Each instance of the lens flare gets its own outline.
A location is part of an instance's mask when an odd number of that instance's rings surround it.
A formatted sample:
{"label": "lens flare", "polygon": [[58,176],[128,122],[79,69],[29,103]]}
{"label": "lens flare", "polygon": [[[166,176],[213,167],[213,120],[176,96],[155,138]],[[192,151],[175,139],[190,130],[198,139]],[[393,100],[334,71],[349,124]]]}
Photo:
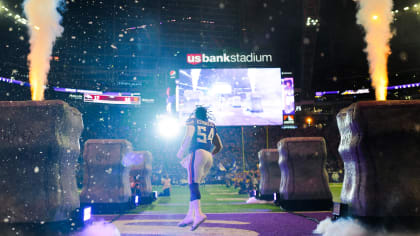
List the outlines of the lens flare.
{"label": "lens flare", "polygon": [[386,100],[387,95],[388,77],[387,65],[388,57],[391,53],[389,42],[392,37],[390,26],[393,19],[392,12],[393,3],[392,0],[357,0],[358,4],[357,23],[363,26],[365,33],[365,40],[367,44],[365,50],[369,64],[369,70],[372,81],[372,85],[375,89],[376,100]]}

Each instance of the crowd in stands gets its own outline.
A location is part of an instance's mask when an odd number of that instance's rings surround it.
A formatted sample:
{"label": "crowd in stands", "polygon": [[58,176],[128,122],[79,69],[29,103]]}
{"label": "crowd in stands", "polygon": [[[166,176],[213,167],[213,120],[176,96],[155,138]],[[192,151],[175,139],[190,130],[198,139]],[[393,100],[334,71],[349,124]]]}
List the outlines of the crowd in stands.
{"label": "crowd in stands", "polygon": [[241,194],[249,194],[257,190],[258,190],[259,186],[260,174],[258,168],[257,170],[253,170],[235,173],[233,174],[230,173],[226,175],[225,180],[226,187],[230,187],[232,186],[236,189],[238,189],[238,193]]}
{"label": "crowd in stands", "polygon": [[[325,138],[327,147],[327,163],[326,168],[331,182],[342,182],[343,176],[343,164],[338,152],[340,138],[338,130],[334,123],[329,127],[310,127],[294,129],[283,129],[279,126],[272,126],[218,127],[218,132],[223,142],[223,148],[221,152],[214,156],[213,166],[205,180],[205,184],[225,184],[242,189],[249,189],[249,183],[253,178],[258,180],[260,174],[255,174],[258,170],[258,153],[261,149],[270,148],[277,149],[277,144],[281,139],[289,137],[299,137],[320,136]],[[133,111],[113,108],[105,109],[103,107],[95,111],[91,109],[84,114],[85,126],[81,139],[81,146],[83,154],[83,144],[86,140],[94,138],[119,139],[126,139],[133,144],[133,151],[148,150],[153,154],[152,185],[162,185],[161,179],[168,175],[172,184],[187,184],[187,172],[179,163],[175,155],[182,139],[182,135],[172,140],[164,140],[156,134],[156,127],[146,123],[141,125],[135,121],[138,114]],[[100,114],[94,117],[91,113]]]}
{"label": "crowd in stands", "polygon": [[[222,127],[218,128],[219,135],[223,141],[224,148],[220,153],[214,156],[214,162],[209,174],[205,180],[204,184],[224,184],[229,187],[234,187],[238,189],[238,193],[248,193],[258,189],[258,184],[260,180],[258,151],[267,148],[277,148],[277,144],[282,138],[291,137],[301,137],[320,136],[325,138],[327,146],[327,161],[326,168],[330,182],[342,182],[344,174],[342,161],[337,150],[340,138],[336,127],[324,128],[311,127],[289,130],[278,127],[254,127]],[[187,180],[186,171],[177,163],[174,165],[165,164],[166,159],[161,159],[154,168],[154,184],[159,184],[164,173],[171,173],[172,184],[186,184]],[[244,141],[242,146],[242,137]]]}
{"label": "crowd in stands", "polygon": [[139,178],[136,176],[130,176],[129,179],[130,183],[131,193],[133,195],[140,195],[140,187]]}

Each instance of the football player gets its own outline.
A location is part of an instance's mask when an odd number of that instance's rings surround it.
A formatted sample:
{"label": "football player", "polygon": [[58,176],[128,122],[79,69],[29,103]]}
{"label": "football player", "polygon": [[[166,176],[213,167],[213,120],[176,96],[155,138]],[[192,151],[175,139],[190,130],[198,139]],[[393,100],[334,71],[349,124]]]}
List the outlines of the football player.
{"label": "football player", "polygon": [[199,185],[202,180],[208,174],[213,162],[213,155],[219,152],[222,148],[222,142],[216,130],[216,127],[214,123],[209,121],[209,116],[207,108],[200,106],[198,106],[186,123],[187,127],[185,136],[177,155],[181,160],[188,149],[188,154],[185,159],[181,162],[186,169],[187,167],[190,196],[189,208],[187,214],[183,220],[177,226],[183,227],[192,224],[191,230],[193,231],[199,227],[199,225],[205,221],[207,217],[201,210],[200,202],[201,196],[199,189]]}

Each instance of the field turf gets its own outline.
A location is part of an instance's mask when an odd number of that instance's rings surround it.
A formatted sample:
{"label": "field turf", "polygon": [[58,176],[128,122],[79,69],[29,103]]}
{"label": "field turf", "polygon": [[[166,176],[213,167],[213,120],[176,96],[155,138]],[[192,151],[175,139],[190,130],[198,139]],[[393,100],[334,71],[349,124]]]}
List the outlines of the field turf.
{"label": "field turf", "polygon": [[[202,210],[206,213],[229,213],[252,212],[280,212],[285,211],[272,203],[260,204],[262,203],[254,204],[247,204],[246,202],[249,198],[247,194],[238,194],[238,189],[231,187],[228,188],[223,185],[201,185],[200,188],[202,199]],[[168,214],[185,213],[188,207],[189,197],[189,193],[188,186],[174,185],[172,188],[170,197],[159,197],[154,203],[147,205],[141,205],[127,213],[157,213]],[[329,185],[333,196],[333,201],[339,201],[342,183],[334,183]],[[161,186],[154,186],[152,190],[160,192]]]}

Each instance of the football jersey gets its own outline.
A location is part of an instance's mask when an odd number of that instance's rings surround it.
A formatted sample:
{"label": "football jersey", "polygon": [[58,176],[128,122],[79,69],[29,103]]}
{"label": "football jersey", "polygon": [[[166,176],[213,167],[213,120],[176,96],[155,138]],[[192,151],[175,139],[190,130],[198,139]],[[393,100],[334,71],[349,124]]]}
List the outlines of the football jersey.
{"label": "football jersey", "polygon": [[212,141],[216,132],[216,128],[214,123],[208,121],[204,121],[199,119],[193,118],[192,118],[187,121],[187,125],[188,125],[194,126],[195,129],[194,134],[192,138],[189,150],[191,152],[193,152],[198,149],[203,149],[207,151],[211,152],[212,148]]}

